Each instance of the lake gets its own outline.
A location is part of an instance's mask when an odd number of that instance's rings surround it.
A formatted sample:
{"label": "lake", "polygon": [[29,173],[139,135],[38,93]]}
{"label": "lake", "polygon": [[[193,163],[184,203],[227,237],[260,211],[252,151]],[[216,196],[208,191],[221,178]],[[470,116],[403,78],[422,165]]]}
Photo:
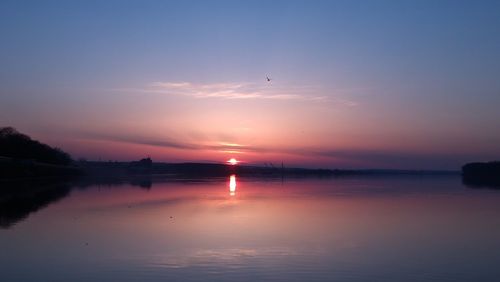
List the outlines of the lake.
{"label": "lake", "polygon": [[1,281],[499,281],[500,270],[500,190],[471,188],[463,185],[459,176],[422,176],[314,178],[245,178],[236,175],[222,178],[188,179],[154,178],[55,184],[1,184],[8,190],[17,192],[3,194],[0,203],[0,269]]}

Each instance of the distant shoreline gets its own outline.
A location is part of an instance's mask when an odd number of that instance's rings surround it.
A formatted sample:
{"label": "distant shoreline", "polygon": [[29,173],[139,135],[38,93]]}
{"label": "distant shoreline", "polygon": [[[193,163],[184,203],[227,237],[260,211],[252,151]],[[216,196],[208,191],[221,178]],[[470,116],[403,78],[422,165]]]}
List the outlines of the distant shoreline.
{"label": "distant shoreline", "polygon": [[23,160],[1,157],[0,162],[1,173],[0,178],[4,179],[15,178],[34,178],[48,176],[62,176],[75,175],[95,177],[104,176],[121,176],[143,174],[166,174],[184,176],[202,177],[213,176],[226,176],[232,174],[236,174],[242,176],[267,176],[271,175],[278,176],[318,176],[320,177],[358,175],[459,175],[460,171],[440,170],[409,170],[387,169],[318,169],[291,167],[268,167],[222,164],[210,163],[197,163],[193,162],[179,163],[149,162],[114,162],[92,161],[75,162],[74,165],[67,166],[47,164],[30,160]]}
{"label": "distant shoreline", "polygon": [[338,169],[316,168],[284,167],[268,167],[248,165],[235,165],[216,163],[185,162],[177,163],[153,162],[148,166],[133,165],[138,162],[110,162],[88,161],[79,165],[88,171],[97,169],[126,170],[131,173],[136,172],[145,172],[156,173],[160,172],[185,174],[183,173],[211,173],[227,175],[227,173],[248,174],[305,174],[328,175],[343,175],[366,174],[396,174],[400,175],[405,174],[418,175],[427,174],[460,174],[460,170],[414,170],[392,169]]}

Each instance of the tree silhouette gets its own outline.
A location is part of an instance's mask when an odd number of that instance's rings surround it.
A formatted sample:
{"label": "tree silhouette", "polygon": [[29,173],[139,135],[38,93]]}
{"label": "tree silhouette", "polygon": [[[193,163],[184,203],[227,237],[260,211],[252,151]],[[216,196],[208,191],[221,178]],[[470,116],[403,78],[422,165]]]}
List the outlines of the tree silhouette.
{"label": "tree silhouette", "polygon": [[54,148],[35,140],[33,140],[28,136],[19,132],[15,129],[11,127],[0,128],[0,156],[8,157],[16,159],[27,159],[45,163],[61,165],[69,165],[72,161],[70,155],[58,148]]}

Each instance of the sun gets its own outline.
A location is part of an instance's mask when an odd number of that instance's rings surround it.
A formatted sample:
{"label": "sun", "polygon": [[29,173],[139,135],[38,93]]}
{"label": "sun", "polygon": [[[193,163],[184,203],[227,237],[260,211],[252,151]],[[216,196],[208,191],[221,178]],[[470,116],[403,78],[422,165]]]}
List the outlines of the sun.
{"label": "sun", "polygon": [[234,158],[232,158],[228,160],[227,163],[232,164],[230,165],[235,165],[239,163],[239,161]]}

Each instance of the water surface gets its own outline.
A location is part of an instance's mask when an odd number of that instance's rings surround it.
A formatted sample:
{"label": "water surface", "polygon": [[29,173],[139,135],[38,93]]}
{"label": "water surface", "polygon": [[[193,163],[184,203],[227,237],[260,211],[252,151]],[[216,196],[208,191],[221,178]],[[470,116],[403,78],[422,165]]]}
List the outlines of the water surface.
{"label": "water surface", "polygon": [[[229,177],[222,178],[176,181],[172,180],[122,181],[103,184],[81,183],[58,185],[45,191],[41,183],[39,188],[43,193],[32,196],[2,197],[0,237],[0,273],[2,281],[315,281],[498,281],[500,274],[500,191],[492,189],[471,189],[462,184],[459,177],[361,177],[318,179],[261,179]],[[7,206],[14,201],[19,209]]]}

